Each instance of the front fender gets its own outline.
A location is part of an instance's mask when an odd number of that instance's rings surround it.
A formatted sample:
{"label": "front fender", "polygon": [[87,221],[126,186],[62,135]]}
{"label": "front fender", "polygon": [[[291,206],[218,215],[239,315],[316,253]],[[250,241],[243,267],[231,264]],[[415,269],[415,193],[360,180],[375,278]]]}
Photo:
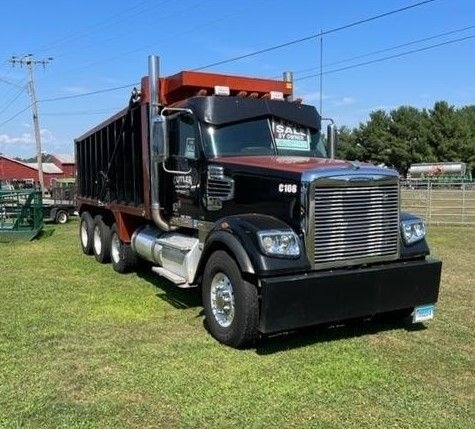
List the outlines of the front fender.
{"label": "front fender", "polygon": [[260,248],[257,237],[257,231],[273,229],[291,229],[287,224],[278,219],[271,216],[256,214],[232,216],[223,218],[216,222],[206,238],[201,260],[203,267],[199,267],[199,273],[203,269],[209,254],[218,249],[224,249],[234,256],[242,272],[261,277],[308,270],[310,266],[305,253],[303,243],[300,242],[300,256],[292,258],[278,257],[271,257],[263,253]]}

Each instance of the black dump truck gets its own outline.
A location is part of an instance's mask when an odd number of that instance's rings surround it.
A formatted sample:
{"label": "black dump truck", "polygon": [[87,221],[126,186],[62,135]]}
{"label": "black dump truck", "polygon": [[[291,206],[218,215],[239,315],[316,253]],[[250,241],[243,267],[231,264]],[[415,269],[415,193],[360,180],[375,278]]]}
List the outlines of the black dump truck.
{"label": "black dump truck", "polygon": [[159,77],[157,56],[149,56],[149,75],[143,78],[141,88],[133,92],[128,107],[75,140],[77,175],[77,205],[80,216],[79,236],[83,252],[94,256],[99,263],[111,262],[116,273],[132,271],[140,259],[148,261],[153,271],[180,287],[201,287],[206,324],[211,335],[224,344],[239,348],[250,343],[260,335],[323,323],[370,317],[386,313],[411,316],[416,324],[432,318],[439,291],[441,262],[430,258],[423,220],[401,210],[399,179],[396,171],[358,162],[334,159],[335,127],[330,123],[326,141],[322,137],[322,119],[314,107],[293,99],[291,73],[285,73],[282,81],[186,71],[167,77]]}

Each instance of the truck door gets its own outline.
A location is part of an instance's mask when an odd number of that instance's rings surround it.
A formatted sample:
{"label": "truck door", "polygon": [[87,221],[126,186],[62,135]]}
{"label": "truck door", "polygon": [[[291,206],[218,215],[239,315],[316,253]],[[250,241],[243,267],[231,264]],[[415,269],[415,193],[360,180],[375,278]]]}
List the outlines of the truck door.
{"label": "truck door", "polygon": [[199,182],[200,178],[199,161],[201,150],[197,123],[193,115],[182,112],[168,118],[169,158],[163,163],[163,179],[161,189],[162,195],[161,199],[164,203],[164,207],[172,225],[193,227],[193,222],[199,220],[202,214],[200,207],[200,189]]}

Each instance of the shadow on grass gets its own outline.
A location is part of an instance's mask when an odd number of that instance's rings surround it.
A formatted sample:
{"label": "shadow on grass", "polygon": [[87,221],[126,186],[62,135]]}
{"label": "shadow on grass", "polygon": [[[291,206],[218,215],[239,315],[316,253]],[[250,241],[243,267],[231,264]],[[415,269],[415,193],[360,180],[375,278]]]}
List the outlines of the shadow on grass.
{"label": "shadow on grass", "polygon": [[52,237],[55,232],[55,228],[48,227],[50,228],[43,228],[38,234],[35,238],[35,240],[39,240],[48,238]]}
{"label": "shadow on grass", "polygon": [[418,331],[427,329],[423,324],[411,324],[408,320],[392,321],[367,320],[358,322],[352,321],[336,325],[331,324],[313,326],[277,334],[264,336],[254,345],[256,349],[256,353],[262,355],[267,355],[287,350],[300,348],[315,344],[329,342],[333,342],[346,339],[379,334],[383,332],[405,329],[407,331]]}
{"label": "shadow on grass", "polygon": [[141,278],[155,286],[158,291],[156,295],[158,298],[168,303],[177,309],[186,309],[200,307],[201,305],[201,296],[199,288],[180,288],[166,279],[151,272],[149,267],[144,266],[137,270],[137,275]]}

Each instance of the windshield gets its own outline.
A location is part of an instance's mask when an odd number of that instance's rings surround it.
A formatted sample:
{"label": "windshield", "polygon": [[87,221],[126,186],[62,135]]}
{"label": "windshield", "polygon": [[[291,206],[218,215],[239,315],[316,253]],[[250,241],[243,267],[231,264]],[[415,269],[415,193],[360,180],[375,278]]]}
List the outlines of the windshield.
{"label": "windshield", "polygon": [[209,125],[203,129],[205,151],[209,157],[244,155],[276,155],[314,157],[327,157],[325,146],[319,131],[303,127],[299,125],[276,118],[272,119],[265,118],[216,127]]}

